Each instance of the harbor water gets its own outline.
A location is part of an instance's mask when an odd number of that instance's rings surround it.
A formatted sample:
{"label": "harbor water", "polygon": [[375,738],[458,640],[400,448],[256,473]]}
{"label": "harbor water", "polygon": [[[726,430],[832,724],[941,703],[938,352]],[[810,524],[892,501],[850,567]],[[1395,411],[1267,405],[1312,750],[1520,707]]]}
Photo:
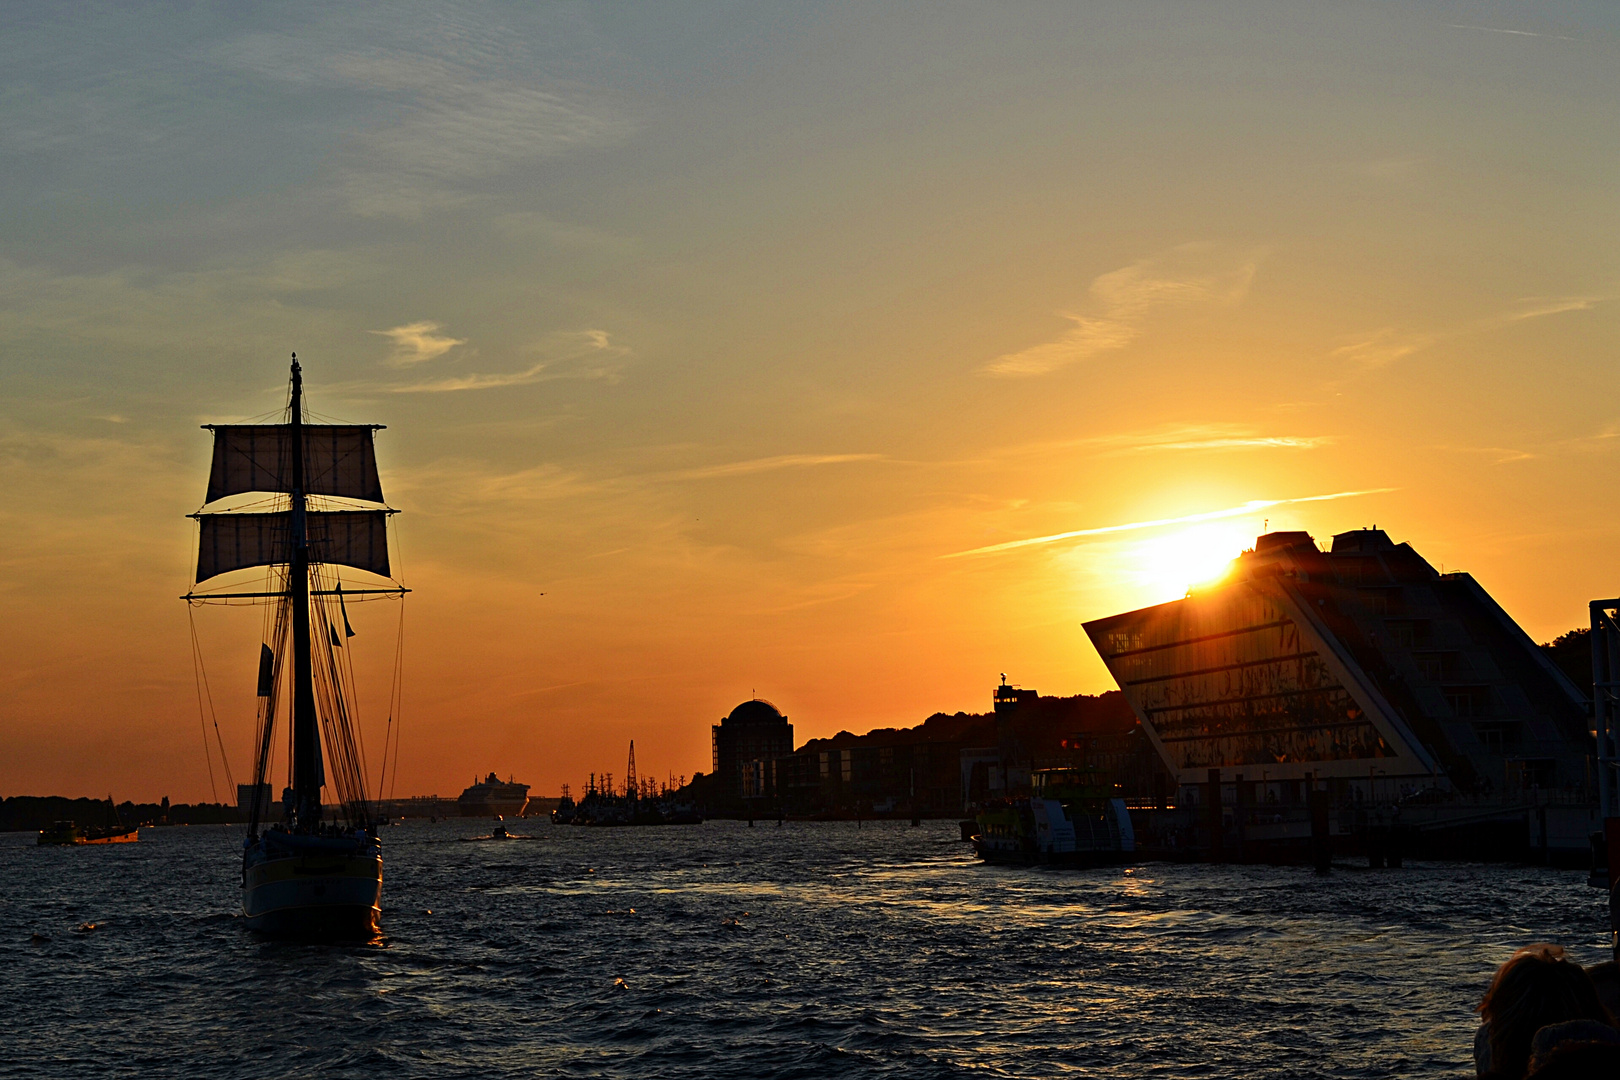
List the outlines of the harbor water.
{"label": "harbor water", "polygon": [[951,823],[732,823],[641,829],[560,828],[537,820],[510,823],[533,840],[469,842],[488,822],[457,820],[385,828],[384,942],[343,948],[267,942],[245,932],[237,915],[239,827],[143,829],[139,844],[94,848],[36,848],[31,834],[0,834],[0,1007],[5,1018],[0,1077],[319,1076],[344,1077],[1099,1077],[1472,1076],[1473,1009],[1496,966],[1517,946],[1540,940],[1562,943],[1585,964],[1607,959],[1602,895],[1570,870],[1424,862],[1382,871],[1343,865],[1326,878],[1301,868],[1156,864],[1090,871],[979,866]]}

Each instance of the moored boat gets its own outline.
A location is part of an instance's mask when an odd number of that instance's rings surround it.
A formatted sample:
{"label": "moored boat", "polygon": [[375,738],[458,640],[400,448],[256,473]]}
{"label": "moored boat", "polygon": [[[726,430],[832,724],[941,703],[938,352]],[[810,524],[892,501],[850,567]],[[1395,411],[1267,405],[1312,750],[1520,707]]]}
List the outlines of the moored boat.
{"label": "moored boat", "polygon": [[1049,863],[1076,866],[1114,865],[1135,859],[1135,833],[1123,799],[1113,797],[1112,789],[1099,783],[1091,770],[1078,768],[1033,770],[1030,797],[995,799],[977,817],[977,832],[971,838],[976,854],[987,862],[1028,864]]}

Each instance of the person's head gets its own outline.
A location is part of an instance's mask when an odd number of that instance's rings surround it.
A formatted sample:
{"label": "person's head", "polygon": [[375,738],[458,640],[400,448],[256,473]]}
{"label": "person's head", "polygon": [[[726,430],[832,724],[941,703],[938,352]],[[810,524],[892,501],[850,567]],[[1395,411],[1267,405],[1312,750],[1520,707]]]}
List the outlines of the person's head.
{"label": "person's head", "polygon": [[1506,1080],[1519,1080],[1526,1075],[1533,1040],[1539,1028],[1572,1020],[1593,1020],[1607,1025],[1613,1022],[1584,969],[1566,958],[1561,947],[1539,943],[1519,950],[1497,972],[1478,1010],[1488,1027],[1492,1076]]}

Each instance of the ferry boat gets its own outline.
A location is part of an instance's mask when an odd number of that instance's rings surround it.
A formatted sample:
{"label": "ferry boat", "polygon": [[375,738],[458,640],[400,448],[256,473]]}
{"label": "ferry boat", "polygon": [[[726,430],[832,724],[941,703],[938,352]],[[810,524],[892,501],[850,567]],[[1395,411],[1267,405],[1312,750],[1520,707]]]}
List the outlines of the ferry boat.
{"label": "ferry boat", "polygon": [[[183,598],[192,604],[255,601],[273,606],[260,647],[254,785],[268,784],[274,762],[278,714],[285,710],[291,736],[279,821],[264,821],[274,811],[255,802],[242,848],[241,910],[249,930],[294,936],[370,939],[377,933],[381,908],[382,850],[359,749],[348,639],[354,636],[345,604],[384,596],[399,600],[407,590],[391,579],[386,526],[392,511],[384,504],[372,441],[378,426],[306,423],[302,369],[294,356],[284,424],[205,425],[215,439],[205,507],[194,516],[200,524],[196,586]],[[219,575],[255,567],[268,568],[264,591],[205,591],[199,586]],[[340,567],[358,569],[390,582],[387,587],[344,587]],[[338,798],[329,818],[321,796],[330,785]],[[248,492],[268,497],[244,506],[235,497]]]}
{"label": "ferry boat", "polygon": [[464,790],[457,800],[460,817],[495,817],[520,816],[527,802],[530,785],[518,783],[511,779],[502,784],[495,773],[491,772],[483,781],[475,781],[473,785]]}
{"label": "ferry boat", "polygon": [[977,832],[970,838],[977,855],[986,862],[1026,864],[1049,863],[1084,867],[1120,864],[1134,859],[1135,839],[1130,816],[1123,799],[1113,797],[1112,788],[1098,782],[1095,771],[1083,768],[1035,769],[1031,774],[1031,795],[1026,798],[993,800],[976,818]]}

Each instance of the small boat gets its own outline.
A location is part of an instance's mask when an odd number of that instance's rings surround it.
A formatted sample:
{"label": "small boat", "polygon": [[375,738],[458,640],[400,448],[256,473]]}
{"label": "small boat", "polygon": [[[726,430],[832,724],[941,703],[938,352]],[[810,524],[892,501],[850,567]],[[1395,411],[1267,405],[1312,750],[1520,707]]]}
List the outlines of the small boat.
{"label": "small boat", "polygon": [[529,840],[535,838],[529,835],[509,833],[504,823],[504,818],[500,815],[496,815],[494,827],[491,833],[483,836],[469,837],[462,838],[469,842],[515,840]]}
{"label": "small boat", "polygon": [[1134,830],[1124,800],[1113,796],[1112,788],[1100,782],[1094,770],[1079,768],[1038,769],[1031,773],[1031,796],[1024,798],[993,800],[977,817],[978,832],[970,838],[977,855],[986,862],[1025,864],[1047,863],[1081,867],[1116,865],[1135,859]]}
{"label": "small boat", "polygon": [[[307,424],[301,367],[293,358],[289,404],[283,424],[206,425],[215,441],[204,511],[199,511],[198,585],[224,573],[258,567],[268,568],[266,589],[254,592],[192,591],[183,598],[192,604],[252,600],[273,605],[260,651],[254,790],[269,789],[278,716],[283,712],[292,732],[285,767],[290,775],[275,822],[267,821],[274,809],[255,800],[242,849],[242,913],[248,930],[297,937],[371,939],[378,933],[383,855],[359,750],[352,671],[344,655],[353,632],[344,603],[384,596],[398,598],[408,591],[390,578],[387,520],[393,512],[383,501],[373,442],[376,425]],[[388,587],[345,588],[337,570],[341,565],[386,578]],[[219,501],[252,492],[270,496],[262,503],[220,508]],[[328,817],[322,794],[330,784],[337,798],[336,820]]]}

